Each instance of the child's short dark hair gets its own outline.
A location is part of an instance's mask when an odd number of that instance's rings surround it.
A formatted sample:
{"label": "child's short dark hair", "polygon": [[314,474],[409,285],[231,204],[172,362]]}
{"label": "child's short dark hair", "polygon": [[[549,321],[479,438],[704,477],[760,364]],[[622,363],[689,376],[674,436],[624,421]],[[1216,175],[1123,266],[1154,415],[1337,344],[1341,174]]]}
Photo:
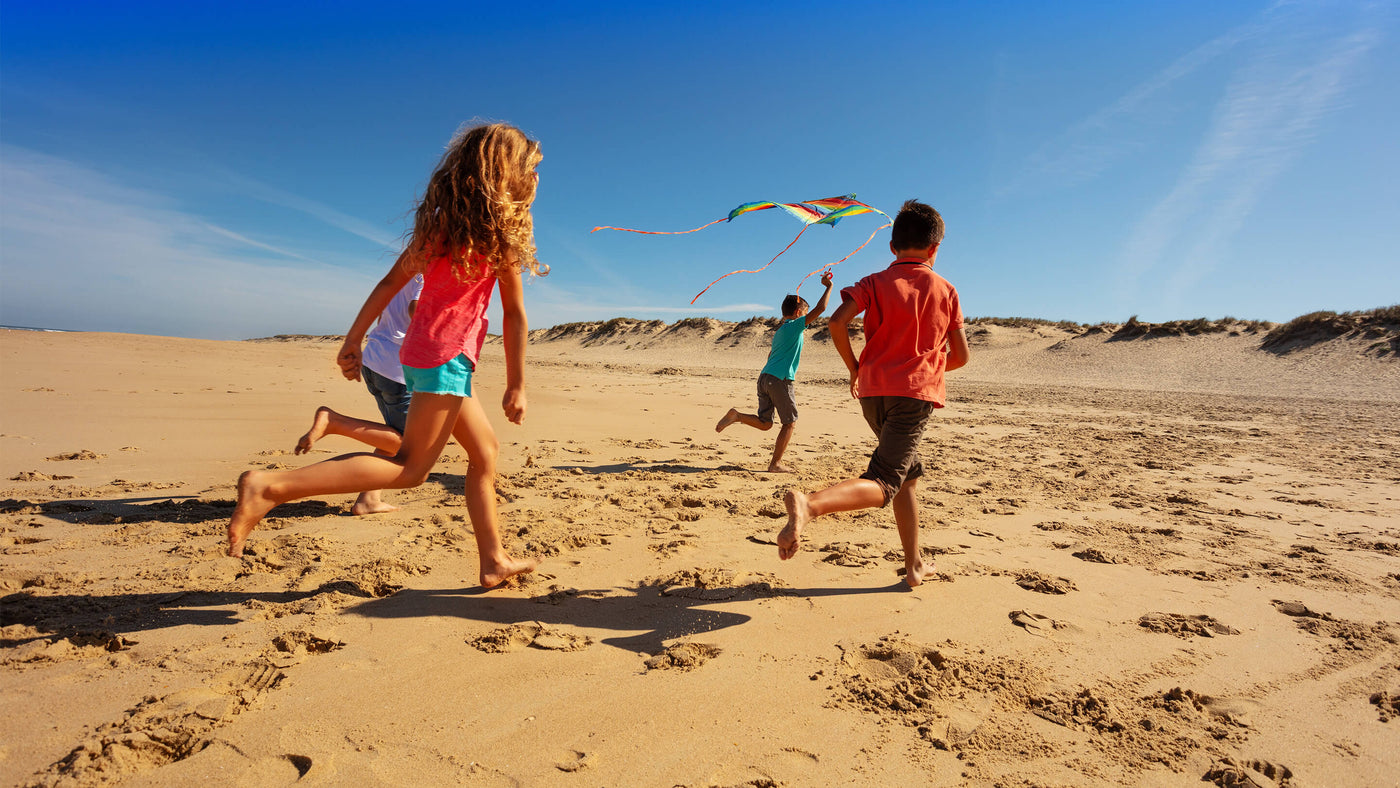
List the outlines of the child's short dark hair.
{"label": "child's short dark hair", "polygon": [[891,238],[891,247],[896,250],[923,249],[942,242],[945,230],[943,217],[932,207],[912,199],[905,202],[894,220]]}
{"label": "child's short dark hair", "polygon": [[785,298],[782,304],[782,314],[785,316],[793,315],[800,306],[808,306],[806,300],[799,296],[794,294],[788,294]]}

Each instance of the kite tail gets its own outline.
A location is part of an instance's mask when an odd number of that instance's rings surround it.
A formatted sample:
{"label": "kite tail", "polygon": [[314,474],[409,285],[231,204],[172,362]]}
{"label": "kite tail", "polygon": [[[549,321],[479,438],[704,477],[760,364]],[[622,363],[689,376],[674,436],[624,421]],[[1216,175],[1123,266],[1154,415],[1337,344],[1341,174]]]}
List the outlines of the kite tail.
{"label": "kite tail", "polygon": [[649,231],[609,226],[598,226],[593,228],[590,232],[596,232],[599,230],[614,230],[630,232],[642,234],[682,234],[691,233],[721,222],[728,221],[728,217],[724,217],[713,221],[693,229],[681,231]]}
{"label": "kite tail", "polygon": [[867,240],[849,254],[837,261],[826,265],[821,268],[815,270],[804,276],[797,287],[796,291],[799,295],[801,287],[809,278],[815,274],[824,272],[845,261],[860,251],[882,230],[892,226],[892,221],[875,229]]}
{"label": "kite tail", "polygon": [[692,299],[690,303],[693,305],[698,298],[703,295],[715,284],[731,275],[739,273],[755,273],[763,271],[773,263],[779,257],[794,245],[808,227],[813,226],[807,223],[799,232],[789,244],[769,261],[769,263],[758,269],[748,270],[736,270],[725,274],[712,282]]}

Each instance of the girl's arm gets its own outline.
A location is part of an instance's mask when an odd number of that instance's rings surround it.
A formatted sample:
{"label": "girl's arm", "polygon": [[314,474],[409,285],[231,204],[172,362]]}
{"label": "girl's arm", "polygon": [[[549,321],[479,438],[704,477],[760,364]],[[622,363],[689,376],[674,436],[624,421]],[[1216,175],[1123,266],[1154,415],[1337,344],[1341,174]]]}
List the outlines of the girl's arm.
{"label": "girl's arm", "polygon": [[524,362],[528,323],[523,296],[523,285],[520,270],[514,269],[508,273],[499,275],[498,280],[503,312],[503,335],[506,369],[506,389],[502,402],[505,415],[514,424],[522,424],[526,408],[526,398],[524,388]]}
{"label": "girl's arm", "polygon": [[336,359],[343,375],[350,380],[360,380],[361,356],[364,339],[367,333],[395,295],[406,285],[414,274],[406,268],[409,252],[405,250],[399,257],[389,271],[374,288],[356,317],[342,344]]}

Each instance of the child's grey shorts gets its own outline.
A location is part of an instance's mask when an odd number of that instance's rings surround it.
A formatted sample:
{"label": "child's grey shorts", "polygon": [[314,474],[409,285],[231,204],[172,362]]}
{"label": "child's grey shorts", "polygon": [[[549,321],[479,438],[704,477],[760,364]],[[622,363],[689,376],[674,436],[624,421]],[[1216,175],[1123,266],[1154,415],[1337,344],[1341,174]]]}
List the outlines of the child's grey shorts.
{"label": "child's grey shorts", "polygon": [[761,373],[757,381],[758,401],[758,417],[760,421],[771,423],[775,409],[782,424],[789,424],[797,421],[797,410],[794,393],[794,380],[782,379],[767,373]]}

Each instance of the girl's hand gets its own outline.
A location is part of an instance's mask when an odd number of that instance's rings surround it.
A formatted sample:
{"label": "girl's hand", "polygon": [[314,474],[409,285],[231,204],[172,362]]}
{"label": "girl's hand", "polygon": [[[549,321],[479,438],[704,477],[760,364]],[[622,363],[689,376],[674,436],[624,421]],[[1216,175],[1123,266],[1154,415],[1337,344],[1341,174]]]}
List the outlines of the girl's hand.
{"label": "girl's hand", "polygon": [[834,279],[834,275],[832,271],[828,270],[823,273],[820,279],[821,284],[827,288],[831,287]]}
{"label": "girl's hand", "polygon": [[510,422],[516,424],[521,424],[524,418],[527,404],[526,396],[523,388],[511,388],[504,393],[502,404],[505,415]]}
{"label": "girl's hand", "polygon": [[348,380],[357,381],[361,380],[361,349],[353,345],[343,344],[335,361],[340,368],[344,377]]}

